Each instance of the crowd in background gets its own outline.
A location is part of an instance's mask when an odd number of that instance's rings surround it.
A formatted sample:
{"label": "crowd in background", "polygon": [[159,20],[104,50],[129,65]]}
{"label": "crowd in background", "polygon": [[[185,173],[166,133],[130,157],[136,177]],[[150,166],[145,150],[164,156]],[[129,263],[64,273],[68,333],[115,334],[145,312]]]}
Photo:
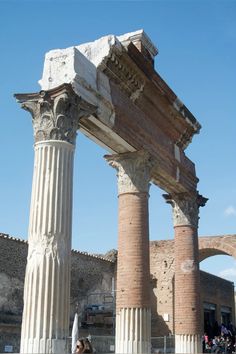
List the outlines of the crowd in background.
{"label": "crowd in background", "polygon": [[236,353],[236,343],[235,345],[236,337],[236,330],[232,323],[231,323],[227,326],[223,324],[223,323],[219,326],[217,322],[215,322],[214,326],[208,329],[208,331],[204,333],[203,339],[202,344],[203,342],[203,353]]}

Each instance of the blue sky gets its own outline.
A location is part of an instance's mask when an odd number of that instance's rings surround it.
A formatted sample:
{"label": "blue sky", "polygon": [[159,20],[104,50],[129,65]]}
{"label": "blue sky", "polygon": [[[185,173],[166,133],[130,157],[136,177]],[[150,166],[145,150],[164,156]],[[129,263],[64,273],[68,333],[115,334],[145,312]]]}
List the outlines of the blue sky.
{"label": "blue sky", "polygon": [[[194,137],[192,143],[186,151],[187,156],[195,162],[197,174],[200,180],[198,188],[200,193],[209,198],[207,205],[200,211],[199,235],[211,235],[236,234],[236,166],[235,162],[236,142],[235,136],[236,132],[236,1],[112,1],[48,1],[0,0],[0,72],[1,76],[0,91],[1,146],[0,155],[0,186],[1,190],[0,231],[22,238],[27,238],[27,234],[33,165],[33,135],[30,115],[21,109],[14,99],[13,94],[17,92],[34,92],[40,90],[37,80],[41,78],[45,53],[51,49],[64,48],[94,40],[108,34],[120,35],[143,28],[160,51],[155,61],[155,68],[203,126],[200,134]],[[74,184],[73,247],[84,251],[102,253],[117,246],[117,194],[115,170],[108,166],[102,156],[107,152],[78,133],[75,163]],[[153,185],[150,190],[150,239],[156,240],[173,238],[173,232],[170,206],[166,204],[161,196],[163,192]],[[217,275],[230,273],[229,279],[236,281],[236,263],[232,258],[219,256],[204,262],[202,268]]]}

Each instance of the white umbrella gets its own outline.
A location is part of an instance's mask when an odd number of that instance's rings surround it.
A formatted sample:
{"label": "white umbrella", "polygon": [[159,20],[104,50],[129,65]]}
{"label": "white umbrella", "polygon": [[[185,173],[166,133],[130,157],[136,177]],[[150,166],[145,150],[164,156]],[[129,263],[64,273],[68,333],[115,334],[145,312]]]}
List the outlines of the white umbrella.
{"label": "white umbrella", "polygon": [[74,320],[72,330],[72,341],[71,350],[72,354],[75,353],[76,349],[77,342],[78,338],[78,314],[76,311],[74,318]]}

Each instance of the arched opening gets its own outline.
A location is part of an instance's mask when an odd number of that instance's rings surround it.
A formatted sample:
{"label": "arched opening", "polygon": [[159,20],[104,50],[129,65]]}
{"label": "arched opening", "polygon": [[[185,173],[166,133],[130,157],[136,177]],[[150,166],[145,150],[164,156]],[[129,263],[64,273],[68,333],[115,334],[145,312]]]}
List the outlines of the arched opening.
{"label": "arched opening", "polygon": [[223,322],[229,329],[233,323],[235,327],[235,295],[236,273],[235,242],[235,235],[201,238],[200,237],[199,244],[200,270],[201,270],[202,302],[202,320],[204,327],[204,331],[212,338],[220,332],[219,327]]}

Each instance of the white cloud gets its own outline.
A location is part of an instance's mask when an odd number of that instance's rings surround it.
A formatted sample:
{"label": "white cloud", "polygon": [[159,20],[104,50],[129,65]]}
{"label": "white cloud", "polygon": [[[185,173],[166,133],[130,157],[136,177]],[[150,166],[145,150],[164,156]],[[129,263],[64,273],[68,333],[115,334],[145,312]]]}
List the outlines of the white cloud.
{"label": "white cloud", "polygon": [[223,270],[219,272],[219,276],[228,280],[232,281],[236,283],[236,264],[235,262],[235,267],[228,268]]}
{"label": "white cloud", "polygon": [[236,216],[236,208],[232,206],[229,206],[225,209],[224,214],[227,216]]}

